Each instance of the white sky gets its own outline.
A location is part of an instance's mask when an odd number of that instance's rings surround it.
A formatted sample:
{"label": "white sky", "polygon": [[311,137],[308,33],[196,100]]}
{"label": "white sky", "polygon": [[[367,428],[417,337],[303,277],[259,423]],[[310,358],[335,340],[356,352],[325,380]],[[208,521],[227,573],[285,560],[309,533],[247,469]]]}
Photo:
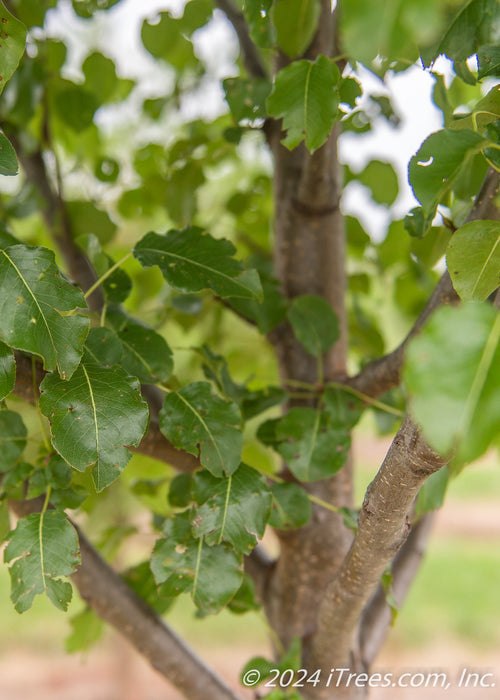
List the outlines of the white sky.
{"label": "white sky", "polygon": [[[399,217],[416,204],[407,181],[407,164],[422,142],[430,133],[442,127],[441,114],[431,103],[432,76],[417,66],[402,75],[395,75],[388,78],[385,85],[366,70],[361,76],[363,85],[378,94],[388,94],[402,122],[396,129],[380,117],[373,132],[360,135],[348,133],[341,137],[340,156],[355,171],[361,170],[369,159],[375,158],[392,163],[399,176],[400,194],[393,209]],[[99,50],[114,59],[118,66],[119,74],[138,79],[141,96],[160,96],[169,90],[172,81],[167,70],[151,58],[142,45],[140,37],[140,29],[144,17],[153,18],[160,11],[168,9],[175,15],[182,14],[183,0],[123,0],[114,7],[90,22],[76,21],[69,1],[62,4],[59,11],[49,16],[48,33],[61,36],[74,47],[70,56],[69,65],[78,66],[89,48]],[[196,54],[205,61],[211,79],[206,82],[202,99],[198,96],[185,102],[183,116],[190,119],[200,117],[211,118],[224,109],[222,90],[218,81],[237,73],[234,63],[238,49],[234,32],[218,10],[209,28],[198,31],[195,37]],[[343,200],[344,212],[358,216],[367,230],[377,239],[382,236],[390,215],[386,207],[374,205],[364,187],[354,182],[347,187]]]}

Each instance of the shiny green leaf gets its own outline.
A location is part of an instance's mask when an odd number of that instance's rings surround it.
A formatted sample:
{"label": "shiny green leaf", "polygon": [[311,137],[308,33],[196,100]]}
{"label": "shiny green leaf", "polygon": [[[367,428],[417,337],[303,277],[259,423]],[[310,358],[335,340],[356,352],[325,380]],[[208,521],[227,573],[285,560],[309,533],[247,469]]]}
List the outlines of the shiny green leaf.
{"label": "shiny green leaf", "polygon": [[464,301],[473,300],[483,301],[500,286],[500,222],[479,220],[468,223],[456,231],[450,241],[447,251],[447,265],[455,290]]}
{"label": "shiny green leaf", "polygon": [[140,395],[138,381],[119,367],[105,368],[90,364],[80,366],[69,381],[63,381],[55,375],[47,375],[41,384],[40,408],[51,424],[52,445],[72,467],[80,471],[92,466],[93,477],[96,488],[100,491],[115,480],[130,460],[131,454],[126,446],[138,446],[148,426],[148,407]]}
{"label": "shiny green leaf", "polygon": [[205,382],[195,382],[167,395],[159,416],[161,432],[179,449],[183,449],[200,458],[201,463],[216,477],[233,474],[240,465],[243,436],[241,432],[241,416],[236,403],[224,401],[211,393],[209,384]]}
{"label": "shiny green leaf", "polygon": [[325,56],[320,56],[313,62],[307,60],[295,61],[277,74],[272,92],[267,100],[267,108],[270,115],[276,118],[283,118],[283,127],[287,134],[283,141],[284,145],[291,150],[303,140],[311,153],[324,144],[339,116],[338,105],[338,86],[340,79],[340,73],[334,62]]}
{"label": "shiny green leaf", "polygon": [[10,534],[10,541],[4,553],[4,561],[10,565],[9,571],[11,578],[11,597],[17,612],[22,613],[31,607],[35,595],[45,593],[54,605],[61,610],[67,610],[72,594],[71,585],[59,577],[71,575],[80,563],[78,536],[74,528],[63,513],[56,511],[48,511],[44,513],[34,513],[19,520],[16,529]]}
{"label": "shiny green leaf", "polygon": [[225,239],[215,239],[198,227],[189,227],[181,230],[173,230],[164,235],[149,233],[134,247],[134,255],[144,267],[158,265],[164,277],[173,288],[186,292],[195,292],[205,289],[211,289],[216,294],[223,297],[261,298],[262,289],[258,275],[254,270],[244,270],[243,264],[232,257],[236,251],[232,243]]}
{"label": "shiny green leaf", "polygon": [[80,307],[87,307],[82,292],[71,285],[60,273],[54,261],[54,253],[46,248],[21,245],[15,245],[0,251],[0,316],[1,320],[0,337],[11,347],[37,354],[43,358],[45,368],[50,371],[57,369],[62,378],[69,378],[79,364],[84,342],[89,326],[88,319],[80,315],[64,315]]}

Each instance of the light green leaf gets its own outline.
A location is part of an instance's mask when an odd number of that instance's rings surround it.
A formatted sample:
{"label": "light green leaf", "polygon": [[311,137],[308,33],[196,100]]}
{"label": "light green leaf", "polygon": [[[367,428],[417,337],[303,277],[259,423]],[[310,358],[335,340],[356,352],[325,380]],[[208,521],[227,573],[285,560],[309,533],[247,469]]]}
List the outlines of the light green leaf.
{"label": "light green leaf", "polygon": [[195,292],[205,289],[211,289],[221,297],[231,297],[258,298],[262,297],[262,289],[258,275],[254,270],[245,271],[243,265],[233,257],[236,250],[231,242],[225,239],[215,239],[198,227],[188,227],[181,230],[173,230],[164,235],[149,233],[134,247],[134,255],[144,267],[158,265],[164,277],[173,288],[186,292]]}
{"label": "light green leaf", "polygon": [[500,15],[498,0],[470,0],[465,6],[461,8],[443,36],[432,50],[424,54],[423,61],[425,66],[429,67],[440,54],[446,54],[454,63],[454,70],[464,81],[471,84],[475,84],[475,79],[466,64],[467,58],[477,52],[479,46],[487,44],[494,35]]}
{"label": "light green leaf", "polygon": [[270,48],[274,42],[275,36],[275,30],[271,20],[273,0],[244,0],[243,5],[243,9],[249,26],[251,38],[258,47],[263,48]]}
{"label": "light green leaf", "polygon": [[292,59],[302,55],[310,44],[318,26],[319,19],[321,12],[321,4],[316,0],[276,0],[273,7],[273,19],[276,30],[276,36],[279,47]]}
{"label": "light green leaf", "polygon": [[144,20],[141,31],[141,36],[144,46],[149,53],[156,58],[160,58],[169,63],[175,68],[180,71],[190,68],[196,68],[198,60],[195,55],[192,42],[188,39],[181,19],[172,17],[170,13],[167,11],[159,13],[159,21],[153,24],[146,19]]}
{"label": "light green leaf", "polygon": [[357,177],[360,182],[370,189],[373,199],[376,203],[389,206],[393,204],[397,197],[399,192],[399,185],[397,175],[392,165],[378,160],[372,160]]}
{"label": "light green leaf", "polygon": [[229,602],[241,585],[243,577],[242,555],[238,555],[225,543],[211,547],[207,546],[203,537],[195,540],[191,534],[191,525],[188,513],[176,516],[173,520],[168,520],[163,529],[165,538],[158,541],[154,549],[151,561],[151,569],[157,582],[160,586],[159,593],[167,597],[176,596],[183,592],[189,592],[198,608],[205,613],[216,613]]}
{"label": "light green leaf", "polygon": [[307,524],[311,517],[312,510],[311,503],[306,492],[300,485],[292,483],[275,483],[270,486],[273,497],[273,510],[269,522],[271,526],[281,529],[289,529],[301,527]]}
{"label": "light green leaf", "polygon": [[19,520],[16,528],[11,534],[9,543],[4,553],[4,561],[11,564],[9,571],[12,585],[11,597],[17,612],[22,613],[31,607],[35,595],[45,593],[56,607],[65,611],[71,601],[72,593],[71,585],[59,578],[73,574],[80,562],[78,537],[74,528],[67,519],[64,513],[56,511],[48,511],[44,513],[35,513]]}
{"label": "light green leaf", "polygon": [[294,475],[301,481],[315,481],[330,477],[342,468],[345,463],[350,445],[350,435],[344,427],[332,422],[329,412],[307,408],[292,408],[283,418],[267,421],[260,426],[257,434],[260,440],[275,449],[283,458]]}
{"label": "light green leaf", "polygon": [[0,342],[0,401],[11,393],[14,387],[16,374],[16,367],[14,354],[11,348]]}
{"label": "light green leaf", "polygon": [[20,60],[24,53],[26,41],[26,27],[4,7],[3,2],[0,2],[0,24],[1,28],[0,39],[0,94],[17,68]]}
{"label": "light green leaf", "polygon": [[9,176],[14,176],[18,174],[19,168],[16,154],[11,144],[4,134],[0,132],[0,175]]}
{"label": "light green leaf", "polygon": [[184,449],[200,458],[201,463],[216,477],[233,474],[240,465],[243,436],[241,430],[241,418],[239,410],[235,403],[224,401],[211,393],[209,384],[205,382],[197,382],[186,386],[177,392],[173,392],[167,395],[159,416],[161,432],[179,449]]}
{"label": "light green leaf", "polygon": [[70,622],[72,631],[65,641],[65,649],[67,653],[84,652],[89,651],[102,636],[104,629],[104,622],[92,608],[88,607],[83,609],[80,613],[71,617]]}
{"label": "light green leaf", "polygon": [[500,86],[497,85],[489,91],[489,93],[477,103],[474,107],[472,114],[461,118],[457,118],[451,121],[449,128],[453,130],[467,129],[472,130],[483,130],[490,123],[500,119]]}
{"label": "light green leaf", "polygon": [[146,402],[142,398],[138,381],[119,367],[107,368],[89,364],[80,366],[69,381],[63,381],[55,375],[47,375],[41,384],[40,408],[51,424],[52,444],[59,453],[71,466],[80,472],[93,465],[93,478],[98,492],[115,480],[130,460],[131,454],[127,446],[138,446],[148,426],[148,410]]}
{"label": "light green leaf", "polygon": [[89,249],[89,254],[97,255],[99,251],[92,241],[81,237],[93,234],[97,238],[101,245],[108,243],[115,235],[117,228],[106,212],[98,208],[90,201],[77,200],[67,201],[67,207],[70,218],[73,235]]}
{"label": "light green leaf", "polygon": [[69,378],[79,364],[89,325],[88,319],[80,315],[64,315],[64,313],[86,305],[82,292],[71,285],[60,273],[54,261],[54,253],[46,248],[21,245],[14,245],[0,251],[0,316],[2,320],[0,338],[12,347],[37,354],[43,358],[45,368],[50,371],[57,369],[62,378]]}
{"label": "light green leaf", "polygon": [[314,63],[307,60],[296,61],[279,72],[276,77],[272,93],[267,100],[267,108],[270,115],[276,118],[283,118],[283,128],[288,132],[282,143],[290,150],[294,148],[304,139],[307,147],[311,153],[324,144],[340,114],[338,110],[338,86],[340,79],[340,73],[334,62],[325,56],[319,56]]}
{"label": "light green leaf", "polygon": [[498,438],[500,431],[500,315],[493,307],[475,302],[469,302],[457,308],[446,307],[437,310],[417,337],[411,340],[407,349],[404,377],[410,396],[411,413],[422,428],[425,437],[434,449],[444,455],[455,449],[459,461],[470,462],[485,452],[492,441]]}
{"label": "light green leaf", "polygon": [[5,472],[11,469],[26,447],[27,430],[21,417],[18,413],[8,410],[2,410],[0,413],[0,472]]}
{"label": "light green leaf", "polygon": [[263,535],[270,513],[272,497],[266,486],[264,478],[253,469],[243,464],[228,478],[219,479],[206,471],[197,472],[193,479],[193,497],[198,504],[193,521],[193,535],[197,538],[204,535],[206,545],[211,545],[230,542],[238,553],[249,554]]}
{"label": "light green leaf", "polygon": [[500,77],[500,45],[489,45],[481,46],[478,51],[478,79],[480,80],[486,77]]}
{"label": "light green leaf", "polygon": [[136,377],[143,383],[167,382],[170,377],[173,369],[172,351],[163,337],[151,328],[142,324],[118,309],[108,310],[107,321],[111,324],[123,346],[123,355],[120,363],[128,373]]}
{"label": "light green leaf", "polygon": [[454,131],[447,128],[430,135],[423,143],[416,155],[412,157],[409,166],[409,180],[416,197],[422,205],[425,222],[423,229],[428,228],[432,222],[437,206],[451,189],[461,173],[465,171],[474,155],[488,145],[488,141],[479,134],[470,130]]}
{"label": "light green leaf", "polygon": [[72,5],[75,12],[78,16],[87,19],[91,18],[99,11],[107,10],[117,4],[121,0],[72,0]]}
{"label": "light green leaf", "polygon": [[473,300],[483,301],[500,286],[500,222],[479,220],[468,223],[456,231],[450,241],[447,251],[447,265],[455,290],[464,301]]}
{"label": "light green leaf", "polygon": [[305,295],[294,298],[288,311],[288,318],[293,328],[296,337],[309,353],[317,357],[330,349],[339,337],[339,328],[337,315],[333,311],[329,303],[321,297],[314,295]]}

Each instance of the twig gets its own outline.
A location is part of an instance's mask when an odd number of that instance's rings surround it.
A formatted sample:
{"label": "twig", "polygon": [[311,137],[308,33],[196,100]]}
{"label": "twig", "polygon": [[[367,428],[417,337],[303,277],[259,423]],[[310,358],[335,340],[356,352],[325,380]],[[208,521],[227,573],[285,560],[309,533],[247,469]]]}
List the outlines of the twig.
{"label": "twig", "polygon": [[231,0],[214,0],[214,4],[222,11],[224,12],[227,18],[232,25],[238,37],[244,65],[250,76],[256,78],[267,78],[268,74],[258,49],[250,37],[249,29],[245,18],[243,14]]}

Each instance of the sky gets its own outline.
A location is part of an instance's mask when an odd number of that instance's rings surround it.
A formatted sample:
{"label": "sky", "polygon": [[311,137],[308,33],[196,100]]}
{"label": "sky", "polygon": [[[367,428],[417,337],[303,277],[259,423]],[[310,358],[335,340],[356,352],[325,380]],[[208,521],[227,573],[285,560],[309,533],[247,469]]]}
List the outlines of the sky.
{"label": "sky", "polygon": [[[407,164],[428,134],[442,128],[442,117],[431,101],[431,93],[434,81],[429,73],[417,66],[402,75],[391,75],[384,84],[365,70],[360,75],[363,85],[380,94],[388,94],[402,122],[397,130],[381,118],[372,132],[362,135],[344,134],[341,138],[339,150],[341,160],[349,164],[354,171],[360,171],[371,158],[389,162],[395,167],[400,183],[400,194],[393,208],[400,217],[416,204],[407,181]],[[140,40],[140,29],[144,16],[152,20],[162,10],[168,9],[175,15],[182,14],[183,0],[123,0],[110,10],[100,14],[98,22],[77,22],[68,0],[48,16],[48,33],[70,40],[73,50],[69,57],[70,75],[80,65],[90,46],[110,56],[117,63],[119,74],[137,79],[141,98],[159,96],[169,90],[172,82],[168,72],[149,57]],[[235,61],[238,51],[235,34],[221,12],[217,11],[209,27],[195,33],[195,50],[207,65],[211,79],[205,83],[202,97],[198,96],[185,102],[183,118],[190,119],[200,117],[211,118],[225,109],[220,79],[236,74]],[[343,200],[343,212],[358,216],[365,227],[376,239],[382,238],[390,215],[386,207],[374,205],[364,187],[353,181],[346,189]],[[106,118],[114,119],[112,110]]]}

